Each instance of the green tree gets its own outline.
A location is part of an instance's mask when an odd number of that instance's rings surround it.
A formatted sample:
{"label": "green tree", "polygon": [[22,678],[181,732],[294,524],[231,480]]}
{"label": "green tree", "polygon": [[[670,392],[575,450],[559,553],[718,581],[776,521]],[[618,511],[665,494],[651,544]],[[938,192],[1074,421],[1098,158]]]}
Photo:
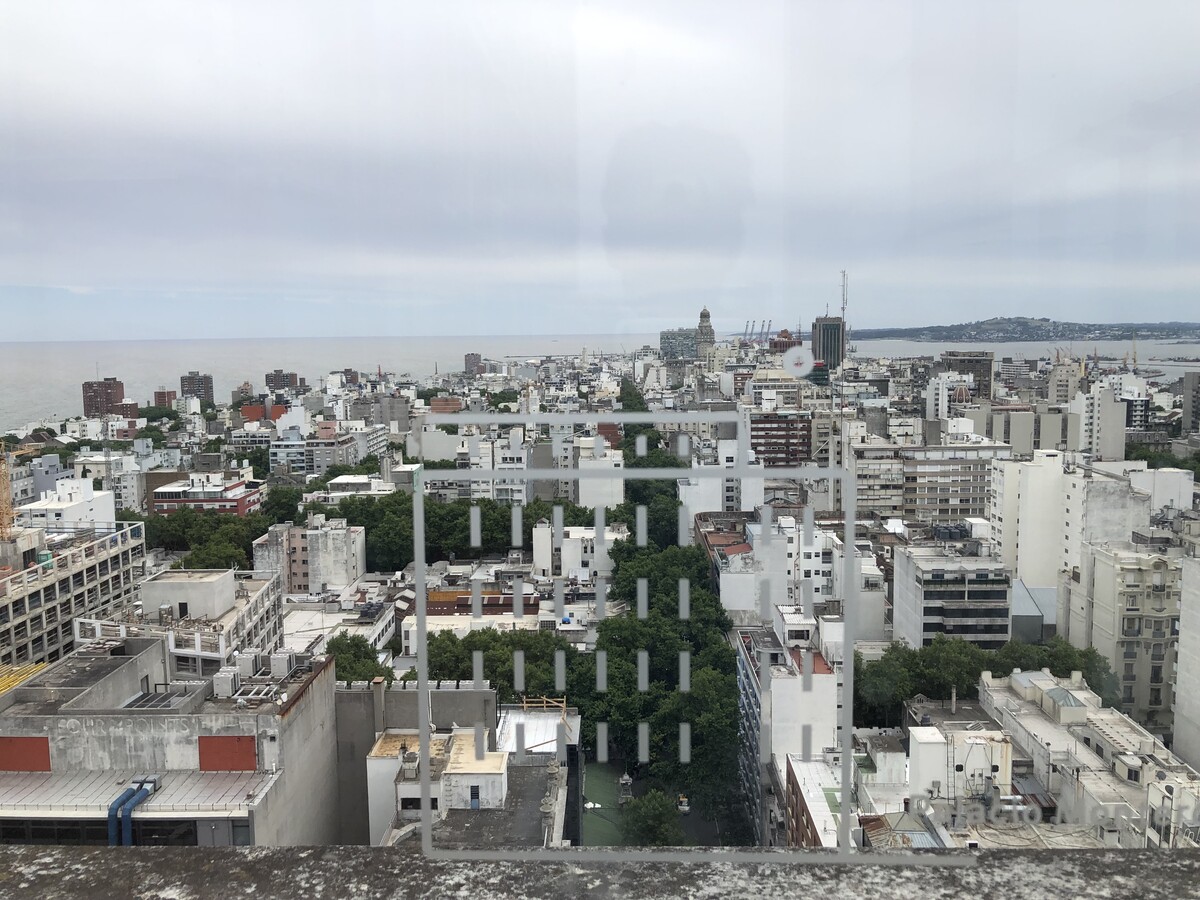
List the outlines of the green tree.
{"label": "green tree", "polygon": [[261,513],[274,523],[299,520],[299,508],[302,498],[302,489],[281,485],[277,485],[270,488],[266,498],[261,505]]}
{"label": "green tree", "polygon": [[241,453],[238,457],[246,460],[252,465],[255,480],[261,481],[266,480],[271,473],[268,447],[254,447]]}
{"label": "green tree", "polygon": [[335,659],[335,669],[337,680],[349,683],[355,681],[370,681],[377,677],[384,677],[389,684],[394,680],[395,674],[393,669],[380,663],[374,650],[366,639],[360,635],[351,635],[344,630],[327,641],[326,650]]}
{"label": "green tree", "polygon": [[147,407],[142,407],[138,409],[138,418],[145,418],[149,422],[159,422],[165,419],[172,421],[178,421],[179,415],[177,411],[171,407],[149,406]]}
{"label": "green tree", "polygon": [[178,566],[185,569],[226,569],[233,568],[244,569],[248,568],[248,560],[245,551],[226,540],[222,539],[204,543],[188,554]]}
{"label": "green tree", "polygon": [[160,427],[154,426],[148,426],[137,431],[137,437],[143,439],[150,439],[153,443],[155,447],[161,447],[165,442],[166,438],[164,433]]}
{"label": "green tree", "polygon": [[519,402],[520,398],[520,393],[515,390],[502,390],[487,394],[488,406],[495,409],[504,404],[514,404]]}
{"label": "green tree", "polygon": [[915,651],[900,643],[894,643],[885,652],[881,659],[869,665],[864,665],[861,654],[855,653],[855,714],[866,724],[888,727],[899,724],[903,703],[915,694],[913,675]]}
{"label": "green tree", "polygon": [[660,790],[650,790],[644,796],[630,799],[622,809],[621,824],[622,838],[625,845],[642,847],[655,846],[683,846],[685,840],[679,813],[673,800]]}

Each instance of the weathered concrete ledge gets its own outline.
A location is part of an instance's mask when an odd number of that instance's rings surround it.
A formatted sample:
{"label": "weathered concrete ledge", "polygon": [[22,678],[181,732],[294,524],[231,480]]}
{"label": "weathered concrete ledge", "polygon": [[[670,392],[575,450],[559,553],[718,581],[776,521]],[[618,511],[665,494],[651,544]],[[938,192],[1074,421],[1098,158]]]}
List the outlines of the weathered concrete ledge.
{"label": "weathered concrete ledge", "polygon": [[129,898],[169,900],[299,898],[322,900],[337,898],[466,898],[470,900],[509,898],[656,900],[677,897],[720,898],[885,898],[1000,900],[1071,897],[1200,897],[1200,854],[1178,851],[1169,854],[1151,851],[1022,851],[977,853],[967,867],[845,866],[735,863],[727,851],[707,851],[708,860],[694,864],[621,862],[616,856],[611,864],[438,862],[424,858],[418,848],[384,849],[358,847],[221,850],[181,848],[0,847],[0,898]]}

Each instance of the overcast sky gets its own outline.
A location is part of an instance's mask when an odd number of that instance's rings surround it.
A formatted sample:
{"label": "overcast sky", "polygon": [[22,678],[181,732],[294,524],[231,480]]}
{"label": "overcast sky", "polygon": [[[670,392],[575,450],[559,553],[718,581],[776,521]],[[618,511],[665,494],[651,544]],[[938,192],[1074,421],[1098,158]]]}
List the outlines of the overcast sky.
{"label": "overcast sky", "polygon": [[693,323],[705,303],[719,331],[741,331],[747,318],[793,326],[839,303],[841,268],[850,272],[850,321],[857,327],[967,321],[1001,314],[1095,321],[1200,319],[1200,2],[1059,2],[733,2],[354,2],[0,2],[0,340],[318,335],[646,332]]}

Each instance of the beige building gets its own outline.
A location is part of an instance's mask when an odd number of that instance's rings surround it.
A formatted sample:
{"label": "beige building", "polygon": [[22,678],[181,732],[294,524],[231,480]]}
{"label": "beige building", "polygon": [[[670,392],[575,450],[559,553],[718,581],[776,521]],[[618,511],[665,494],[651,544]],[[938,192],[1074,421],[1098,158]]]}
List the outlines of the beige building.
{"label": "beige building", "polygon": [[1107,660],[1120,681],[1122,711],[1154,731],[1169,731],[1171,727],[1180,612],[1182,563],[1180,550],[1174,548],[1161,552],[1149,552],[1128,542],[1097,544],[1083,543],[1080,566],[1062,574],[1059,587],[1058,633],[1079,648],[1095,647]]}

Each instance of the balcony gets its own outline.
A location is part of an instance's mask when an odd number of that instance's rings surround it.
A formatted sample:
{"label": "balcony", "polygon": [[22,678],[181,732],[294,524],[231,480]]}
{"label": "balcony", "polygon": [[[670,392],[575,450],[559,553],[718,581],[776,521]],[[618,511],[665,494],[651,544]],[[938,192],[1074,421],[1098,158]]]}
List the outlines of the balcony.
{"label": "balcony", "polygon": [[1141,629],[1137,628],[1131,629],[1127,628],[1122,630],[1122,636],[1128,638],[1135,637],[1139,637],[1141,634]]}

